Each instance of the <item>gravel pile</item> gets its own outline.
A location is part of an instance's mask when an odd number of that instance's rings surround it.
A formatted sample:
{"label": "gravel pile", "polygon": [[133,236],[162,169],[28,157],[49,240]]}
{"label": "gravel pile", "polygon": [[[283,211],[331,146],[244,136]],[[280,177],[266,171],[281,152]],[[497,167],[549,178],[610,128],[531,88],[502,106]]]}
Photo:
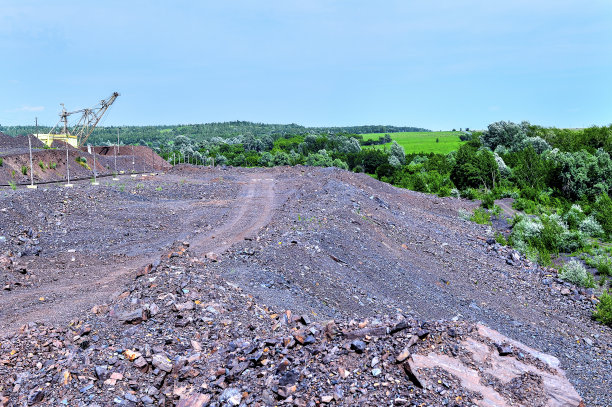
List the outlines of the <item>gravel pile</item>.
{"label": "gravel pile", "polygon": [[[0,321],[5,338],[0,340],[1,390],[6,404],[81,405],[313,405],[483,405],[491,398],[495,405],[540,405],[553,396],[564,401],[558,405],[578,405],[572,384],[589,406],[611,406],[612,332],[590,319],[599,293],[574,287],[558,279],[555,270],[542,268],[491,240],[492,230],[460,219],[458,209],[468,209],[474,203],[450,198],[440,198],[395,188],[363,175],[339,170],[303,167],[266,169],[198,168],[181,164],[162,176],[105,181],[97,189],[85,183],[72,189],[8,190],[0,198],[0,227],[6,243],[0,242],[0,272],[10,289],[0,291]],[[28,248],[40,248],[40,252],[24,254]]]}
{"label": "gravel pile", "polygon": [[579,405],[580,398],[556,365],[555,358],[540,354],[481,326],[459,321],[420,321],[409,315],[382,315],[378,318],[346,321],[318,321],[315,316],[270,309],[212,272],[208,261],[191,256],[188,243],[183,243],[158,260],[135,272],[126,290],[115,301],[94,306],[91,312],[61,328],[32,323],[22,327],[18,333],[3,338],[0,351],[0,405],[50,405],[95,406],[111,405],[220,406],[412,405],[448,405],[457,406],[488,405],[492,399],[497,405],[522,405],[543,406],[553,399],[561,405]]}

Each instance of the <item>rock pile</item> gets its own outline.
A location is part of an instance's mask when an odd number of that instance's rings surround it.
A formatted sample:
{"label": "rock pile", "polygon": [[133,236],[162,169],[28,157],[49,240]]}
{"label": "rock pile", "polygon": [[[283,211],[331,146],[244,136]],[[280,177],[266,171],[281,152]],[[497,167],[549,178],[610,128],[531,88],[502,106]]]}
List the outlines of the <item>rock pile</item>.
{"label": "rock pile", "polygon": [[513,406],[578,406],[582,401],[559,367],[556,358],[542,354],[483,326],[460,321],[420,321],[408,314],[386,315],[360,321],[320,321],[314,313],[297,315],[288,310],[272,310],[215,273],[209,259],[193,257],[188,243],[181,243],[157,261],[134,272],[123,293],[109,303],[95,306],[90,313],[62,328],[34,323],[23,326],[19,332],[0,339],[0,406],[46,405],[87,406],[257,406],[384,405]]}

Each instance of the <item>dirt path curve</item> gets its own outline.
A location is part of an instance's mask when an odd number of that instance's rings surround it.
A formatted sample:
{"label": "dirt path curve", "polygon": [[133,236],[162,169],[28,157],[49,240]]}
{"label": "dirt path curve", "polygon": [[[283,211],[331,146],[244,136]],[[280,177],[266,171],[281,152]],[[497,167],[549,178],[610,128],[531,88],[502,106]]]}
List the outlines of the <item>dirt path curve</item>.
{"label": "dirt path curve", "polygon": [[272,214],[275,200],[274,179],[270,178],[251,178],[238,196],[227,221],[211,233],[201,236],[196,236],[191,242],[191,248],[197,254],[202,256],[210,252],[221,254],[233,245],[253,235],[270,221]]}
{"label": "dirt path curve", "polygon": [[515,201],[511,198],[503,198],[505,199],[496,200],[495,203],[497,205],[501,208],[504,213],[508,218],[512,218],[518,213],[517,210],[516,210],[512,208],[512,203]]}
{"label": "dirt path curve", "polygon": [[[91,308],[93,305],[105,303],[111,298],[121,293],[132,274],[141,267],[156,260],[163,252],[158,252],[121,259],[106,265],[95,264],[95,260],[79,269],[79,276],[61,275],[53,283],[24,291],[6,292],[0,295],[0,332],[10,332],[31,321],[55,323],[66,323],[72,318]],[[220,223],[207,233],[190,233],[178,232],[167,237],[166,242],[171,243],[177,240],[189,240],[192,250],[200,257],[211,251],[220,255],[235,244],[254,234],[268,223],[272,215],[275,201],[274,179],[246,175],[235,182],[242,185],[234,200],[226,202],[223,208],[227,211]],[[207,205],[205,200],[185,206],[185,212],[190,221],[196,216],[192,212]],[[83,283],[88,280],[88,284]]]}

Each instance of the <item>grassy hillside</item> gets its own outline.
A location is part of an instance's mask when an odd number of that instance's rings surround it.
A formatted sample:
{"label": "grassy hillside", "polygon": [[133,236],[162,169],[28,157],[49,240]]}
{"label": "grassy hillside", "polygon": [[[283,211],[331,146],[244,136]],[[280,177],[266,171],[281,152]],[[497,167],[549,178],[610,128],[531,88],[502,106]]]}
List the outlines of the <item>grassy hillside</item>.
{"label": "grassy hillside", "polygon": [[[463,142],[460,141],[459,136],[462,132],[443,131],[441,132],[405,132],[389,133],[392,139],[398,142],[404,149],[407,154],[414,153],[440,153],[445,154],[458,149]],[[378,139],[386,134],[384,133],[370,133],[363,135],[364,140]],[[390,143],[368,147],[371,148],[380,148],[389,147]]]}

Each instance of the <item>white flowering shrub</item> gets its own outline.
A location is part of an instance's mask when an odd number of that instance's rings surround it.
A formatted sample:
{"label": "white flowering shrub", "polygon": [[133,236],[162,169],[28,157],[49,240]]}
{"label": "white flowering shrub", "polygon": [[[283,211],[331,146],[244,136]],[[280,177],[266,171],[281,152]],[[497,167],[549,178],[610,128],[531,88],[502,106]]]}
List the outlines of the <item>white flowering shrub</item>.
{"label": "white flowering shrub", "polygon": [[567,222],[568,226],[572,229],[576,229],[579,225],[584,219],[585,215],[582,209],[579,204],[574,204],[568,211],[564,216],[564,220]]}
{"label": "white flowering shrub", "polygon": [[559,250],[570,253],[578,250],[582,247],[586,245],[587,241],[585,234],[578,230],[568,231],[564,233],[560,237],[559,246]]}
{"label": "white flowering shrub", "polygon": [[574,284],[581,286],[590,286],[592,282],[593,277],[587,272],[585,268],[581,263],[574,259],[573,259],[562,267],[559,273],[559,278]]}
{"label": "white flowering shrub", "polygon": [[532,239],[538,237],[543,227],[542,222],[537,218],[523,217],[513,226],[513,238],[515,242],[518,240],[525,242],[527,242]]}
{"label": "white flowering shrub", "polygon": [[596,219],[591,215],[582,220],[579,225],[579,230],[584,234],[591,237],[598,237],[603,235],[603,229]]}
{"label": "white flowering shrub", "polygon": [[496,151],[494,155],[495,160],[498,166],[500,173],[502,177],[506,178],[510,177],[511,173],[511,169],[507,166],[502,158]]}

